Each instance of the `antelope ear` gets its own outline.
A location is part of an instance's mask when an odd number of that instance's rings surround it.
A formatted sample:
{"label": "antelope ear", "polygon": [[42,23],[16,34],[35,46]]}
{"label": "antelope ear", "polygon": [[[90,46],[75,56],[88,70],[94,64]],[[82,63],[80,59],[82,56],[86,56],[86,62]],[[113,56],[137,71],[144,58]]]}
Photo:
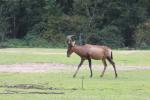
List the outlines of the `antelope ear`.
{"label": "antelope ear", "polygon": [[71,45],[74,46],[75,46],[75,41],[73,41]]}

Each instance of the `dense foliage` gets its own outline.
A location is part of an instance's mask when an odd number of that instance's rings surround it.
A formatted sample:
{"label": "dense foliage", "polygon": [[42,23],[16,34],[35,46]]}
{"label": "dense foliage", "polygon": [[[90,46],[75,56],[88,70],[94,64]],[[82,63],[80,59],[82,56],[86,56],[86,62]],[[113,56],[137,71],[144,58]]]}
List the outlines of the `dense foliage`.
{"label": "dense foliage", "polygon": [[77,36],[76,39],[80,44],[89,43],[94,44],[107,45],[116,48],[128,47],[135,48],[150,48],[150,0],[0,0],[0,47],[20,47],[24,46],[31,47],[65,47],[65,39],[66,35],[73,34]]}

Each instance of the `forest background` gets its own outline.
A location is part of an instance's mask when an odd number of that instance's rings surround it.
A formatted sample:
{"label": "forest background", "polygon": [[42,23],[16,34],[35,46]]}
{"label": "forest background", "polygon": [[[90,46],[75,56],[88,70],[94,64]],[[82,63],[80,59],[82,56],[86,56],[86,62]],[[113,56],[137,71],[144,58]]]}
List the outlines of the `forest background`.
{"label": "forest background", "polygon": [[79,44],[83,44],[88,43],[94,44],[107,45],[113,48],[123,48],[146,49],[150,49],[150,0],[0,0],[0,48],[9,47],[51,47],[62,48],[66,46],[65,42],[66,36],[72,34],[76,35],[76,39]]}

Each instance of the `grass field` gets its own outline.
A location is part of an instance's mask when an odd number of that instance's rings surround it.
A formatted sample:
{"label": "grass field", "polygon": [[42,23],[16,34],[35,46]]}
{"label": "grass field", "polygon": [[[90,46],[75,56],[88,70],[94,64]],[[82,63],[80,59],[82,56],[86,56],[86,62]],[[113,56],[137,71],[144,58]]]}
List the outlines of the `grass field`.
{"label": "grass field", "polygon": [[[74,55],[70,58],[67,58],[66,55],[66,49],[52,49],[34,48],[20,48],[14,49],[16,48],[13,48],[9,49],[0,49],[0,64],[6,64],[23,63],[56,63],[73,64],[78,64],[80,60],[80,59],[77,55],[73,54]],[[117,64],[122,65],[128,65],[145,66],[149,66],[150,64],[150,51],[146,50],[126,51],[121,50],[123,51],[113,50],[114,60]],[[102,61],[94,61],[94,63],[98,64]]]}
{"label": "grass field", "polygon": [[[100,78],[98,73],[96,72],[94,73],[94,77],[92,78],[88,78],[88,71],[80,71],[80,74],[74,79],[71,72],[63,72],[55,73],[57,72],[45,73],[2,73],[0,74],[1,78],[0,77],[1,82],[1,86],[5,86],[7,85],[12,86],[16,84],[34,84],[39,85],[39,89],[35,88],[27,89],[6,87],[2,87],[0,88],[0,92],[12,91],[31,92],[52,92],[65,93],[63,94],[6,94],[0,94],[0,100],[13,100],[24,100],[50,100],[54,99],[65,100],[69,99],[70,100],[76,100],[81,99],[86,100],[84,99],[91,100],[95,99],[100,100],[98,99],[107,100],[149,100],[150,98],[150,76],[150,71],[135,71],[121,72],[119,73],[119,77],[118,79],[114,79],[113,74],[112,72],[107,73],[104,78]],[[84,76],[85,78],[83,82],[84,82],[83,88],[82,90],[81,77]],[[57,89],[51,90],[47,88],[49,88],[58,88],[58,91]]]}
{"label": "grass field", "polygon": [[[89,68],[81,68],[76,78],[71,78],[74,72],[74,68],[70,68],[70,70],[59,70],[43,72],[32,73],[32,72],[28,73],[28,72],[24,73],[12,72],[0,72],[0,100],[58,100],[80,100],[78,99],[85,100],[150,100],[150,70],[126,70],[118,71],[119,76],[116,80],[114,77],[114,72],[110,70],[107,70],[103,78],[99,77],[100,73],[97,69],[93,67],[93,74],[94,74],[93,78],[89,78]],[[74,55],[70,58],[67,58],[65,52],[67,51],[64,49],[46,49],[40,48],[42,49],[32,48],[14,48],[10,49],[0,49],[0,64],[4,64],[27,63],[37,63],[37,67],[39,63],[51,63],[64,64],[67,68],[70,64],[77,65],[80,60],[78,56]],[[114,59],[117,64],[117,67],[122,66],[126,67],[127,66],[139,66],[141,67],[150,65],[150,51],[119,51],[115,50],[113,56],[114,54]],[[100,61],[94,61],[93,64],[99,64]]]}

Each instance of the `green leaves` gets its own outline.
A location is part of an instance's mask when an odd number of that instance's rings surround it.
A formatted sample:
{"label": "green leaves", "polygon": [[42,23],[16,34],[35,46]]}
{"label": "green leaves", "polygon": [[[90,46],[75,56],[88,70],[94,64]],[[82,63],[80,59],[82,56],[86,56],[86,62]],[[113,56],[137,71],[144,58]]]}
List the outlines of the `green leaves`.
{"label": "green leaves", "polygon": [[[73,34],[77,35],[77,41],[81,40],[87,43],[99,44],[108,45],[115,48],[122,47],[141,47],[137,41],[142,33],[140,31],[147,33],[147,29],[142,28],[143,22],[150,19],[150,10],[149,6],[150,4],[149,0],[118,0],[120,1],[114,0],[36,0],[31,2],[31,0],[0,0],[0,33],[1,41],[3,41],[7,38],[13,38],[24,39],[29,42],[27,38],[31,38],[29,39],[38,41],[36,38],[40,39],[47,42],[52,45],[56,44],[62,46],[66,45],[64,43],[59,41],[65,41],[65,36],[69,34]],[[147,42],[148,40],[144,38],[143,43],[146,47],[149,46]],[[146,35],[147,38],[150,35]],[[40,45],[42,46],[46,44],[42,44]],[[29,41],[32,42],[34,41]]]}
{"label": "green leaves", "polygon": [[138,25],[136,31],[135,30],[135,35],[136,45],[135,43],[136,47],[139,47],[144,49],[148,47],[150,47],[150,20],[146,20],[145,22]]}

